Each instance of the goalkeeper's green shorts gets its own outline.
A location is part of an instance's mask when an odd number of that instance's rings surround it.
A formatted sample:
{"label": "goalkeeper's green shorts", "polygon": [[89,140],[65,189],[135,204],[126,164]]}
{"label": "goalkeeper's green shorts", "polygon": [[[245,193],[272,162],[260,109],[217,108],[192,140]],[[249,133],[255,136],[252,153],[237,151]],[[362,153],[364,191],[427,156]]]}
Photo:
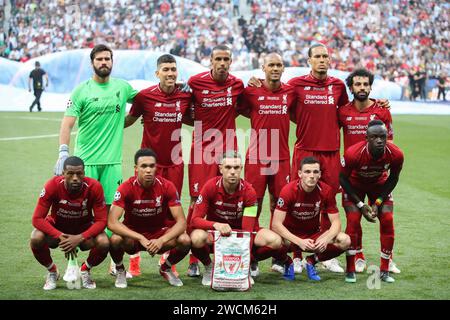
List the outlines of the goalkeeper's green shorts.
{"label": "goalkeeper's green shorts", "polygon": [[109,165],[85,165],[85,176],[98,180],[101,184],[103,188],[105,197],[105,201],[107,205],[111,205],[114,199],[114,195],[118,187],[123,181],[122,170],[122,164],[113,164]]}

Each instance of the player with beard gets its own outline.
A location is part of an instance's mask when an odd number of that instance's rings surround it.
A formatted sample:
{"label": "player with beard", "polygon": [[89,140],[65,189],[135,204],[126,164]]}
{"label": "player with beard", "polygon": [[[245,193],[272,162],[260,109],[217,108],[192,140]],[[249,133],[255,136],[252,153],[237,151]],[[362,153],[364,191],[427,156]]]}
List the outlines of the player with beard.
{"label": "player with beard", "polygon": [[[338,109],[338,116],[339,126],[343,128],[344,150],[346,150],[351,146],[358,142],[365,141],[366,132],[369,122],[376,119],[381,120],[385,125],[388,131],[388,141],[392,142],[393,138],[392,117],[389,109],[381,107],[375,99],[369,99],[369,97],[374,79],[374,75],[366,69],[357,69],[350,74],[346,80],[347,86],[353,95],[355,99],[342,107]],[[355,255],[355,268],[356,272],[363,272],[366,267],[366,263],[362,248],[362,230],[360,224],[355,224],[357,230],[349,230],[350,225],[348,223],[346,233],[352,236],[352,246],[346,255]],[[389,271],[395,273],[401,273],[391,258],[389,265]]]}
{"label": "player with beard", "polygon": [[132,103],[137,91],[133,89],[129,83],[124,80],[110,77],[113,64],[113,51],[108,47],[101,44],[95,46],[90,53],[91,63],[94,73],[91,79],[83,82],[74,89],[68,102],[66,111],[61,124],[59,139],[59,157],[55,167],[55,175],[61,175],[63,162],[69,156],[70,134],[78,118],[78,132],[75,143],[74,155],[80,157],[85,163],[85,175],[99,181],[102,185],[108,210],[113,201],[114,194],[117,188],[122,182],[122,155],[123,133],[126,103]]}
{"label": "player with beard", "polygon": [[47,182],[42,190],[32,218],[32,223],[35,228],[31,234],[30,245],[33,254],[38,262],[47,268],[48,272],[44,290],[52,290],[56,288],[59,275],[57,268],[50,254],[50,250],[59,247],[65,254],[67,258],[70,253],[76,255],[76,248],[79,247],[82,251],[90,250],[88,257],[81,267],[82,286],[87,289],[95,289],[97,284],[92,280],[90,272],[91,268],[97,266],[107,257],[109,246],[108,238],[103,231],[106,225],[107,213],[102,186],[98,181],[85,177],[84,164],[80,158],[72,156],[66,159],[63,168],[63,175],[54,177]]}

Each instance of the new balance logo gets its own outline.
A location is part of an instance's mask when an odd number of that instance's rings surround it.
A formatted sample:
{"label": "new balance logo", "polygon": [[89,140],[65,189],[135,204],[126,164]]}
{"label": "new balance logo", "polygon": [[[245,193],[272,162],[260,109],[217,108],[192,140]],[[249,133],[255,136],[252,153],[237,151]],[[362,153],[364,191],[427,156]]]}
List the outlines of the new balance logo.
{"label": "new balance logo", "polygon": [[115,108],[116,113],[119,113],[121,109],[119,104],[117,104]]}
{"label": "new balance logo", "polygon": [[303,89],[306,91],[310,91],[311,89],[311,87],[309,86],[307,86]]}
{"label": "new balance logo", "polygon": [[209,90],[204,90],[203,89],[202,94],[205,95],[209,94]]}
{"label": "new balance logo", "polygon": [[258,99],[258,101],[262,101],[266,98],[263,96],[259,96]]}
{"label": "new balance logo", "polygon": [[346,121],[351,121],[352,119],[352,117],[348,117],[347,116]]}

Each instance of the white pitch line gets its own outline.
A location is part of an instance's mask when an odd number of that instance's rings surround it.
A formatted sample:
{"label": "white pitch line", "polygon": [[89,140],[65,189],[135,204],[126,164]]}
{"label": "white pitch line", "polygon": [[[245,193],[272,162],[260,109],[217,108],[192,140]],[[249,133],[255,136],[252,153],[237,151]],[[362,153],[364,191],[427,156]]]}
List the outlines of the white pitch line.
{"label": "white pitch line", "polygon": [[[52,134],[48,135],[44,135],[30,136],[18,137],[0,138],[0,141],[11,141],[24,140],[37,139],[53,137],[59,137],[59,134]],[[78,132],[72,132],[71,135],[73,135],[77,133]]]}
{"label": "white pitch line", "polygon": [[7,119],[12,119],[29,120],[39,120],[52,121],[61,122],[61,119],[52,118],[38,117],[28,116],[30,117],[22,117],[6,116],[2,116],[4,117],[0,117],[0,119],[4,118]]}

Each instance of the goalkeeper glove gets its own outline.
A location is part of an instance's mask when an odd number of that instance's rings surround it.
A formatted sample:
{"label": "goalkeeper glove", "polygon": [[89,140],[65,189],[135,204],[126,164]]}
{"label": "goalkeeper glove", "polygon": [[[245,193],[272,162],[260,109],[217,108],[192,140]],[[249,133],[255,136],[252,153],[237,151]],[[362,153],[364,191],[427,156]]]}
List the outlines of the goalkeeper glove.
{"label": "goalkeeper glove", "polygon": [[59,148],[59,157],[56,163],[54,170],[54,175],[62,175],[63,167],[65,161],[69,156],[69,146],[65,144],[61,144]]}

